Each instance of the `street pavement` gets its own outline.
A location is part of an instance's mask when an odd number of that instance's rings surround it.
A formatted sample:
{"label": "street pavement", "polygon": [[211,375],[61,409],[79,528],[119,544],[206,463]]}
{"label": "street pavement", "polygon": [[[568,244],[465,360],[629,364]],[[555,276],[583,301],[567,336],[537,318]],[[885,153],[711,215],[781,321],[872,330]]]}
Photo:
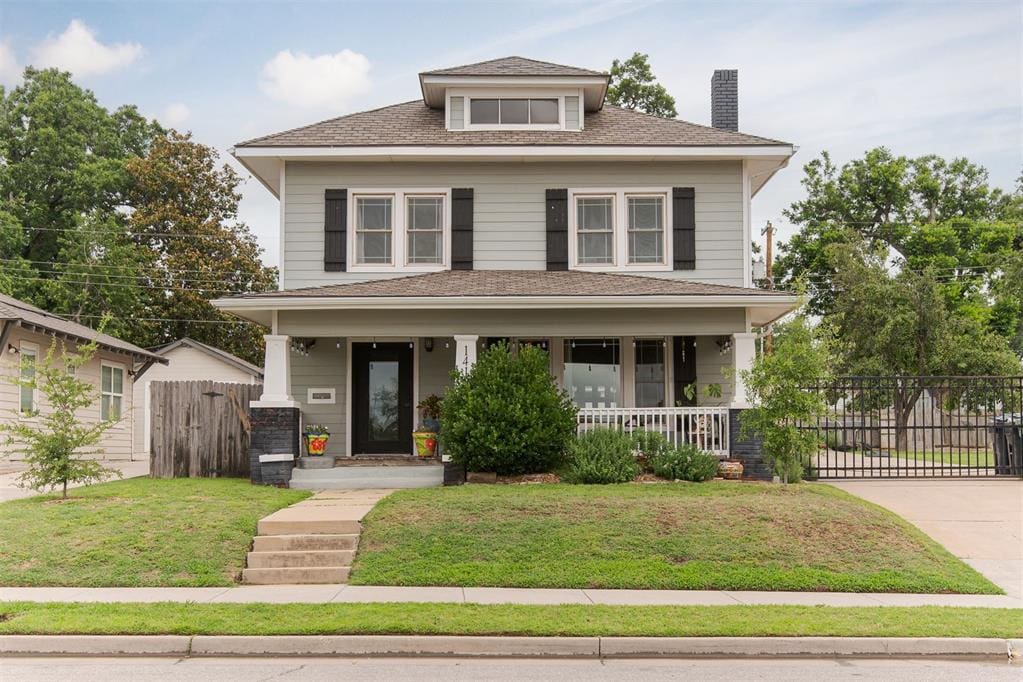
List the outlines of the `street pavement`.
{"label": "street pavement", "polygon": [[196,681],[251,682],[255,680],[303,680],[389,681],[394,680],[513,681],[584,680],[591,682],[630,680],[755,680],[795,682],[824,680],[835,681],[872,679],[896,682],[920,682],[924,680],[974,680],[992,682],[1021,679],[1023,668],[1018,664],[954,660],[885,660],[861,659],[823,660],[727,660],[709,659],[655,660],[510,660],[506,659],[402,658],[229,658],[9,658],[0,660],[0,679],[24,682],[74,681],[79,682],[107,682],[125,680],[136,682]]}

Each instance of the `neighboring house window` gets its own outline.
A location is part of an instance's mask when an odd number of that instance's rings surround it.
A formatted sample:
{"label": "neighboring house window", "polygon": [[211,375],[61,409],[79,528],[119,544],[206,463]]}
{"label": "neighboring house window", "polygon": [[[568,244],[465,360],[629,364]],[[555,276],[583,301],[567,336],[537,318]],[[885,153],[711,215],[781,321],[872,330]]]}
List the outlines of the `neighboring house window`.
{"label": "neighboring house window", "polygon": [[665,407],[666,401],[665,341],[661,339],[636,339],[635,344],[635,407]]}
{"label": "neighboring house window", "polygon": [[388,264],[392,263],[393,197],[387,196],[355,196],[356,262],[360,264]]}
{"label": "neighboring house window", "polygon": [[617,407],[620,403],[619,396],[621,380],[621,357],[619,340],[615,338],[601,339],[566,339],[564,343],[564,377],[563,386],[575,404],[581,408],[606,407]]}
{"label": "neighboring house window", "polygon": [[[36,374],[36,364],[38,357],[38,347],[23,342],[20,347],[20,375],[23,380],[32,380]],[[29,415],[36,412],[35,388],[22,385],[19,391],[20,395],[19,410],[22,415]]]}
{"label": "neighboring house window", "polygon": [[124,370],[120,367],[103,363],[101,367],[101,419],[115,421],[120,420],[122,412],[123,392],[123,380]]}
{"label": "neighboring house window", "polygon": [[561,125],[559,98],[470,98],[470,125],[501,126],[534,126],[557,127]]}
{"label": "neighboring house window", "polygon": [[407,259],[409,263],[443,264],[443,231],[444,201],[442,196],[409,196],[407,200]]}
{"label": "neighboring house window", "polygon": [[590,197],[577,197],[576,209],[577,217],[578,263],[583,264],[612,264],[614,260],[614,200],[613,196]]}
{"label": "neighboring house window", "polygon": [[572,267],[601,270],[641,270],[655,271],[671,269],[667,256],[670,251],[669,206],[667,189],[648,190],[637,189],[633,190],[575,190],[571,192],[573,207],[570,213],[570,255]]}
{"label": "neighboring house window", "polygon": [[353,190],[350,215],[355,234],[350,253],[353,270],[385,271],[397,268],[412,270],[436,270],[445,268],[449,262],[450,221],[449,200],[450,189],[368,190]]}

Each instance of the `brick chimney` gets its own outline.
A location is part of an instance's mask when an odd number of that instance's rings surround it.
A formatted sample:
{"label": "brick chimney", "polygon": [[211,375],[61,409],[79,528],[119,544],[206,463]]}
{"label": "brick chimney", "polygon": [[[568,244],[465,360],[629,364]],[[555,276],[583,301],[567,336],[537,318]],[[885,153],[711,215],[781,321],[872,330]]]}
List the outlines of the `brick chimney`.
{"label": "brick chimney", "polygon": [[738,131],[738,69],[726,69],[724,70],[715,70],[711,80],[711,105],[712,127],[733,131]]}

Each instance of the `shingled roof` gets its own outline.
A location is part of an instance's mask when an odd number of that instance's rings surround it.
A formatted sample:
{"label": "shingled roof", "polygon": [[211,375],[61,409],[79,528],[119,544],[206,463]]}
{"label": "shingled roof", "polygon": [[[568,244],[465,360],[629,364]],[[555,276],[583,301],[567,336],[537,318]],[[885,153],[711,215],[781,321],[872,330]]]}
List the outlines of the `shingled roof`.
{"label": "shingled roof", "polygon": [[421,76],[576,76],[600,76],[607,77],[608,73],[563,65],[516,56],[511,56],[475,63],[422,72]]}
{"label": "shingled roof", "polygon": [[15,322],[28,329],[34,328],[43,332],[67,337],[84,342],[96,341],[99,346],[113,351],[128,354],[144,361],[167,363],[167,359],[129,343],[53,314],[7,295],[0,294],[0,321]]}
{"label": "shingled roof", "polygon": [[445,271],[392,278],[236,296],[232,299],[271,300],[284,298],[325,297],[347,298],[462,297],[484,297],[615,296],[630,297],[653,296],[694,296],[749,295],[768,298],[790,296],[790,293],[645,276],[576,271],[474,270],[470,271]]}
{"label": "shingled roof", "polygon": [[421,99],[339,117],[238,143],[237,147],[444,146],[678,146],[770,146],[791,144],[777,140],[700,125],[676,119],[667,119],[611,105],[605,105],[601,110],[585,113],[583,131],[540,130],[450,131],[446,129],[444,110],[430,108]]}

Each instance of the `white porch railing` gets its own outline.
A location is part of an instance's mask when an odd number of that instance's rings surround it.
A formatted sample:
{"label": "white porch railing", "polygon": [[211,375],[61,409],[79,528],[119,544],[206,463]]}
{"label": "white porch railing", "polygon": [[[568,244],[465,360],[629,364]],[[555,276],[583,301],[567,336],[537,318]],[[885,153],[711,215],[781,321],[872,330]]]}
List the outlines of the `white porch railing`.
{"label": "white porch railing", "polygon": [[686,407],[640,408],[615,407],[611,408],[583,408],[579,410],[577,432],[581,433],[596,428],[612,428],[632,432],[642,429],[662,433],[674,446],[685,441],[721,457],[727,457],[729,453],[729,415],[727,407]]}

